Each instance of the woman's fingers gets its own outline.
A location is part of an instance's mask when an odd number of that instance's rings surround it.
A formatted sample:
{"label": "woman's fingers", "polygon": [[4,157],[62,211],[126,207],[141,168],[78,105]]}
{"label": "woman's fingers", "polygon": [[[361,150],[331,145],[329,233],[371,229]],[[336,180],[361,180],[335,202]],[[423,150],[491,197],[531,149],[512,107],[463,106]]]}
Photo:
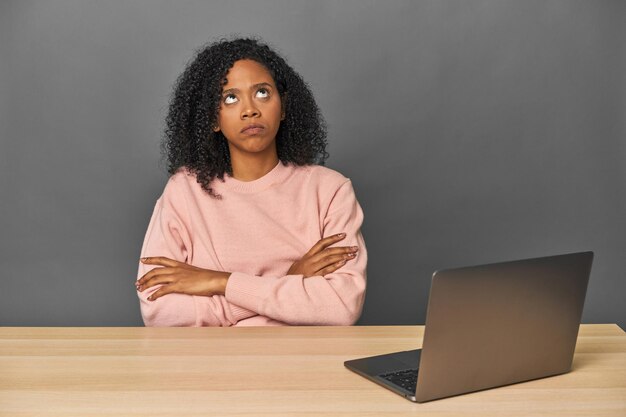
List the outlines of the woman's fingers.
{"label": "woman's fingers", "polygon": [[336,262],[320,270],[316,275],[321,276],[319,275],[324,276],[336,271],[337,270],[346,264],[347,260],[341,260],[343,261]]}
{"label": "woman's fingers", "polygon": [[337,263],[342,261],[346,262],[356,257],[355,251],[350,253],[344,253],[333,255],[323,257],[319,261],[315,262],[312,266],[314,271],[319,271],[329,266]]}
{"label": "woman's fingers", "polygon": [[170,274],[162,274],[152,277],[152,278],[137,286],[137,291],[141,292],[156,285],[163,284],[169,284],[173,282],[173,276]]}
{"label": "woman's fingers", "polygon": [[[337,255],[346,255],[355,253],[359,250],[357,246],[347,246],[343,247],[338,247],[328,248],[311,257],[310,260],[313,264],[323,261],[324,258],[326,258]],[[326,263],[331,263],[330,261]]]}
{"label": "woman's fingers", "polygon": [[312,256],[318,253],[323,250],[327,247],[339,241],[340,241],[346,237],[346,233],[342,233],[334,235],[322,239],[317,242],[305,255],[305,257]]}
{"label": "woman's fingers", "polygon": [[143,257],[145,258],[141,258],[141,262],[145,264],[153,265],[157,265],[169,267],[173,267],[181,265],[182,263],[172,259],[165,257]]}
{"label": "woman's fingers", "polygon": [[151,279],[155,277],[156,276],[170,274],[173,272],[172,268],[166,267],[162,267],[164,268],[155,268],[145,274],[140,279],[136,281],[135,286],[138,287],[143,285]]}
{"label": "woman's fingers", "polygon": [[176,292],[174,286],[172,285],[164,285],[156,291],[147,298],[149,301],[153,301],[165,295]]}
{"label": "woman's fingers", "polygon": [[339,247],[337,248],[333,248],[327,249],[310,259],[311,264],[310,265],[311,270],[316,272],[307,275],[306,277],[324,275],[331,273],[338,269],[349,261],[356,258],[358,250],[358,247]]}
{"label": "woman's fingers", "polygon": [[225,287],[230,273],[199,268],[188,264],[176,261],[163,257],[155,257],[157,258],[141,259],[145,263],[154,264],[163,266],[155,268],[147,273],[135,283],[137,290],[141,292],[161,284],[161,288],[153,288],[154,292],[147,299],[151,301],[171,293],[178,293],[191,295],[210,296],[218,294],[223,295],[225,291]]}
{"label": "woman's fingers", "polygon": [[[347,261],[355,258],[358,251],[358,246],[333,247],[329,248],[323,246],[328,245],[345,238],[345,234],[339,234],[321,240],[303,258],[292,265],[288,272],[290,274],[301,274],[306,278],[317,275],[319,275],[319,271],[340,261]],[[319,250],[322,246],[324,249]],[[336,266],[333,271],[337,269]]]}
{"label": "woman's fingers", "polygon": [[140,260],[143,264],[152,265],[162,266],[164,268],[155,268],[151,270],[135,282],[135,286],[139,291],[139,287],[147,288],[145,285],[149,280],[156,276],[164,274],[171,274],[173,268],[185,268],[190,266],[186,264],[166,257],[145,257]]}

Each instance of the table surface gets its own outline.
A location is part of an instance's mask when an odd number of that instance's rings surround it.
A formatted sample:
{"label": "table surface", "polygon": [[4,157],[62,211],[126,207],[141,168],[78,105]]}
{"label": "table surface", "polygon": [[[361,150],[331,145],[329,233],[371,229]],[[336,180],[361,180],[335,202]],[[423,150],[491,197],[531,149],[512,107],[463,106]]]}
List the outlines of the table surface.
{"label": "table surface", "polygon": [[0,327],[0,415],[13,417],[32,416],[246,416],[390,416],[421,415],[454,416],[465,415],[498,416],[538,415],[547,416],[626,416],[626,333],[615,324],[581,325],[571,373],[421,404],[413,403],[345,369],[344,360],[421,347],[424,326],[290,327],[274,328],[22,328]]}

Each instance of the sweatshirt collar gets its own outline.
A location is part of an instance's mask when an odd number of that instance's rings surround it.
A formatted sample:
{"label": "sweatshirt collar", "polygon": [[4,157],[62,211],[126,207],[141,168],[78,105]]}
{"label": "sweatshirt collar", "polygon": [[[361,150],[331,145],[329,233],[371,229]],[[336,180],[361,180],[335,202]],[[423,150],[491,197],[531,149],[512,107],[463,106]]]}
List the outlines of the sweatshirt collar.
{"label": "sweatshirt collar", "polygon": [[273,169],[263,176],[253,181],[244,181],[238,180],[228,174],[225,174],[223,183],[217,183],[222,187],[229,190],[246,193],[251,193],[264,190],[271,187],[276,184],[282,183],[289,176],[293,169],[292,165],[285,165],[280,161]]}

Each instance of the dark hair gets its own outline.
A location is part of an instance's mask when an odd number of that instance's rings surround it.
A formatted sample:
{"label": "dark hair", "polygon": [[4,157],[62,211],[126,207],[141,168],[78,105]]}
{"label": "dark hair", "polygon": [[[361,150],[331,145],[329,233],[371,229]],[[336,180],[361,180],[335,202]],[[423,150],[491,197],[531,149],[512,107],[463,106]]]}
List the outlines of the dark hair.
{"label": "dark hair", "polygon": [[298,165],[323,164],[328,156],[326,149],[326,126],[310,89],[298,74],[275,52],[257,39],[245,38],[229,40],[223,39],[200,49],[178,79],[170,102],[162,148],[163,153],[167,160],[167,169],[170,176],[183,166],[197,177],[198,182],[211,196],[219,198],[213,191],[209,183],[216,177],[223,180],[225,173],[233,175],[228,144],[222,132],[214,132],[212,128],[216,124],[224,80],[228,71],[236,61],[244,59],[253,60],[265,66],[272,76],[283,101],[285,116],[276,135],[277,158],[284,164],[291,163]]}

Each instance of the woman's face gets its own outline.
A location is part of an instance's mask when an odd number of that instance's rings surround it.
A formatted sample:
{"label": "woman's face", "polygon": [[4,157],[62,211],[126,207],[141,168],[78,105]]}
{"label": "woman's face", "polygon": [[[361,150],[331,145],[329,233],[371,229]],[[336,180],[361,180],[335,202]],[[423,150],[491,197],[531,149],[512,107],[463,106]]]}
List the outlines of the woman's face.
{"label": "woman's face", "polygon": [[263,65],[255,61],[246,59],[236,61],[226,76],[226,83],[223,87],[217,121],[214,131],[221,131],[228,141],[231,154],[231,158],[238,154],[276,152],[275,139],[280,123],[283,118],[281,98],[272,76]]}

